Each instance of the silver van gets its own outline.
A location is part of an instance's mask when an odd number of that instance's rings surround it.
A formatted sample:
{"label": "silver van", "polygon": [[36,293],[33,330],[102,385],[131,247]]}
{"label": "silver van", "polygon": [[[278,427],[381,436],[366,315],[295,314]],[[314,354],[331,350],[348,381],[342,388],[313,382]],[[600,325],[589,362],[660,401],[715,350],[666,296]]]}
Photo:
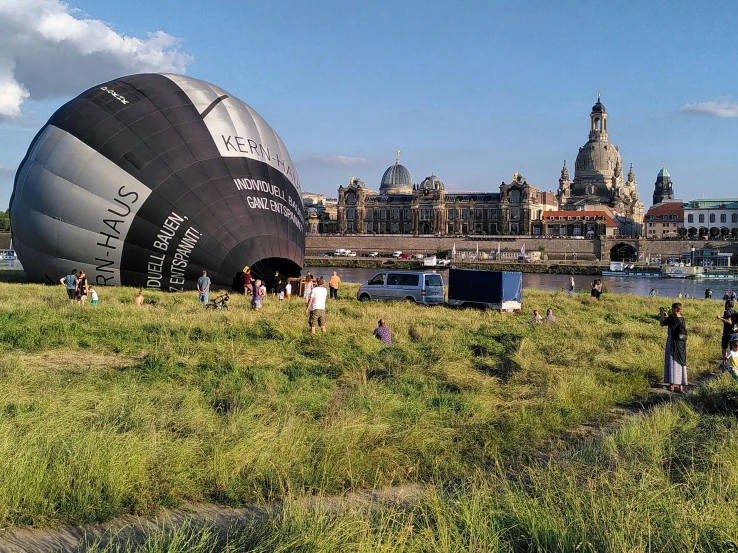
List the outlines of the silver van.
{"label": "silver van", "polygon": [[372,277],[366,284],[362,284],[357,293],[357,299],[361,301],[411,301],[427,305],[444,304],[444,286],[442,276],[435,272],[389,271],[381,272]]}

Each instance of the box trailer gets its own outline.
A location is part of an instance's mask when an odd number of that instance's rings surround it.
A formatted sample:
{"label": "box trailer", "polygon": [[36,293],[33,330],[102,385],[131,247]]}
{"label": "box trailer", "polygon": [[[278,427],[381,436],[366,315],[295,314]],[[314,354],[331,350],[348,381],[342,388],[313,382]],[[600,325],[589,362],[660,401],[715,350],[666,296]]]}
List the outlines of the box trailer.
{"label": "box trailer", "polygon": [[452,306],[478,306],[503,312],[520,312],[522,305],[522,272],[507,272],[484,270],[451,268],[449,272],[448,295],[448,304]]}

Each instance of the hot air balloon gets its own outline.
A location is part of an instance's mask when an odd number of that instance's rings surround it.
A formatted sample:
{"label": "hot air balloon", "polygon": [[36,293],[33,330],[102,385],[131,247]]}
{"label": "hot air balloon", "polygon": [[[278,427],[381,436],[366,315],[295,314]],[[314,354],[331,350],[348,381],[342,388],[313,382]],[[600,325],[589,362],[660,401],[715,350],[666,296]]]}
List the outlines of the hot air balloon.
{"label": "hot air balloon", "polygon": [[299,178],[282,140],[252,108],[222,89],[200,80],[174,74],[140,74],[120,78],[91,88],[60,108],[35,137],[16,175],[10,209],[14,247],[26,273],[31,281],[55,283],[73,268],[85,270],[92,284],[146,287],[169,291],[192,289],[205,269],[215,285],[230,286],[235,275],[247,264],[256,276],[268,279],[277,271],[288,276],[298,276],[304,257],[304,219]]}

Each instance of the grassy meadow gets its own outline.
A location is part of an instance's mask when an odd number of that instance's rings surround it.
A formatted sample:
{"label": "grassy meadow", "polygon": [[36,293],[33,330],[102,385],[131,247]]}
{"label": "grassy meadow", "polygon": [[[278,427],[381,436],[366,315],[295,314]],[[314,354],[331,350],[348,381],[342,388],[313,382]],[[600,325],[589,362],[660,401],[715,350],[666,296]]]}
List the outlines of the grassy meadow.
{"label": "grassy meadow", "polygon": [[[146,514],[187,501],[238,505],[281,500],[283,507],[268,523],[240,529],[233,537],[234,551],[524,551],[533,550],[650,551],[723,550],[735,533],[738,472],[738,436],[732,416],[738,393],[726,376],[687,396],[687,403],[662,406],[591,443],[576,439],[580,425],[607,424],[613,406],[641,401],[661,378],[665,333],[655,316],[665,299],[604,294],[599,303],[582,294],[525,290],[523,315],[398,304],[360,303],[354,299],[355,286],[342,286],[342,299],[328,304],[328,334],[310,337],[302,300],[281,303],[271,298],[259,312],[250,311],[244,298],[234,296],[227,312],[204,311],[193,294],[146,293],[147,306],[134,306],[135,289],[100,289],[100,306],[71,306],[63,288],[5,282],[0,290],[0,525],[41,527],[103,521],[125,513]],[[719,354],[721,301],[683,300],[689,333],[688,363],[692,380],[714,367]],[[304,507],[300,496],[327,497],[354,490],[379,488],[409,482],[426,483],[418,503],[364,511],[360,507],[337,511]],[[150,551],[213,551],[218,537],[206,528],[184,528],[152,537]],[[393,332],[393,347],[384,347],[371,333],[381,316]],[[557,323],[530,325],[530,310],[553,307]]]}

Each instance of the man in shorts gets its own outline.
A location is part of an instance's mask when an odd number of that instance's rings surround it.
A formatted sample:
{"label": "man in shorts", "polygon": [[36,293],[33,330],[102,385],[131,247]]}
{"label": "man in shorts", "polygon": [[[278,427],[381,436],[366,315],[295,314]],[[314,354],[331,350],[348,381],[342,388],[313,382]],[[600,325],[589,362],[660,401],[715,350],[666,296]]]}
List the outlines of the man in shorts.
{"label": "man in shorts", "polygon": [[73,304],[76,300],[76,292],[78,281],[77,270],[73,269],[70,274],[65,276],[60,279],[60,283],[65,286],[68,296]]}
{"label": "man in shorts", "polygon": [[316,330],[316,326],[320,327],[322,332],[326,333],[325,318],[325,309],[328,292],[325,287],[325,282],[323,277],[319,277],[316,284],[311,291],[307,303],[305,314],[309,316],[309,325],[311,330],[311,334],[315,336]]}
{"label": "man in shorts", "polygon": [[207,303],[209,299],[209,294],[211,282],[205,270],[203,270],[202,275],[197,282],[197,289],[199,293],[199,303]]}

